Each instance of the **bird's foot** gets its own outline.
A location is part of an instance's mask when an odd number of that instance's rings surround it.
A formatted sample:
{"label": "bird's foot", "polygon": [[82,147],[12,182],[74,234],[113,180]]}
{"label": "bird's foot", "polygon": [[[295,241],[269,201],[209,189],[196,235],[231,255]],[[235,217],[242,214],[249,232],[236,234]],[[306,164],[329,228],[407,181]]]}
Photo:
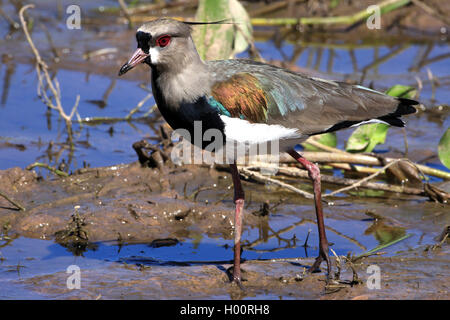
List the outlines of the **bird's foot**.
{"label": "bird's foot", "polygon": [[316,259],[314,263],[309,270],[310,273],[320,272],[320,266],[323,261],[326,261],[327,265],[327,281],[333,280],[332,279],[332,273],[331,271],[332,267],[328,252],[328,246],[327,248],[321,247],[319,251],[319,255]]}
{"label": "bird's foot", "polygon": [[[226,270],[227,275],[229,278],[230,282],[236,284],[240,289],[244,290],[244,288],[242,284],[243,281],[247,281],[248,280],[240,275],[238,276],[234,274],[234,267],[232,266]],[[245,270],[241,269],[240,268],[241,274],[245,274],[246,272]]]}

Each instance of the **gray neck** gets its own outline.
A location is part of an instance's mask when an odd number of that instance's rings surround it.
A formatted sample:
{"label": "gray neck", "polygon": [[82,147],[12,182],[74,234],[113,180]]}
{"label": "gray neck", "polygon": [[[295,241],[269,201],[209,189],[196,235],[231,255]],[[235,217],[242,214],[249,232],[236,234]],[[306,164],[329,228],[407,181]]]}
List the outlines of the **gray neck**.
{"label": "gray neck", "polygon": [[178,108],[181,103],[190,103],[194,102],[201,96],[209,95],[211,84],[208,67],[201,59],[191,38],[187,41],[188,47],[178,59],[169,64],[160,64],[152,66],[152,88],[159,107]]}

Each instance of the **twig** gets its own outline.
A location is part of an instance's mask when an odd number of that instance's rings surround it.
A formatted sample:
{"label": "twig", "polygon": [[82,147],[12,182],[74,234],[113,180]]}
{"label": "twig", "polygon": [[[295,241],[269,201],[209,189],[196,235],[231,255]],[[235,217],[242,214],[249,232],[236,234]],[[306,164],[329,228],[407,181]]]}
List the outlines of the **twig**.
{"label": "twig", "polygon": [[[425,195],[423,189],[402,186],[389,184],[385,183],[366,182],[361,183],[360,187],[369,189],[400,193],[414,195]],[[278,173],[281,174],[293,177],[298,177],[302,178],[309,179],[307,171],[294,167],[280,167],[276,169]],[[338,177],[327,175],[321,175],[321,180],[326,183],[330,183],[340,185],[345,185],[350,186],[360,181],[360,180],[345,178]]]}
{"label": "twig", "polygon": [[94,57],[97,56],[116,53],[118,52],[118,49],[115,47],[111,47],[109,48],[104,48],[96,50],[89,52],[85,52],[87,53],[83,54],[83,59],[88,60],[89,60]]}
{"label": "twig", "polygon": [[259,173],[254,171],[252,171],[244,167],[240,168],[239,167],[239,171],[245,175],[255,180],[256,181],[263,183],[271,183],[299,194],[308,199],[313,199],[314,197],[312,194],[294,187],[288,184],[282,182],[278,180],[270,178]]}
{"label": "twig", "polygon": [[12,199],[4,193],[1,190],[0,192],[0,196],[4,198],[9,202],[19,209],[21,211],[26,211],[25,207],[24,207],[18,202]]}
{"label": "twig", "polygon": [[[347,164],[360,164],[372,166],[382,166],[383,164],[379,158],[370,155],[362,154],[354,154],[330,147],[326,147],[330,150],[336,149],[336,152],[301,152],[304,157],[310,161],[314,162],[325,163],[338,167],[335,163],[339,163],[341,169],[352,170]],[[423,173],[429,175],[445,179],[450,180],[450,173],[419,164],[415,164]],[[280,162],[285,163],[297,163],[294,159],[288,155],[282,154],[280,157]],[[383,158],[388,163],[397,160],[396,158]],[[315,141],[314,146],[323,149],[323,145]],[[370,168],[364,168],[372,173],[378,169]],[[357,166],[355,166],[357,172],[359,171]]]}
{"label": "twig", "polygon": [[256,49],[255,43],[253,38],[248,36],[237,23],[233,25],[240,33],[243,36],[245,40],[249,45],[249,51],[252,57],[255,58],[255,57],[259,60],[257,61],[266,62],[266,61],[262,56],[257,48]]}
{"label": "twig", "polygon": [[321,150],[338,153],[347,153],[347,152],[336,148],[325,145],[317,141],[315,137],[311,137],[303,143],[301,144],[309,144]]}
{"label": "twig", "polygon": [[133,26],[132,18],[131,17],[127,6],[124,0],[118,0],[120,6],[128,22],[128,27],[131,29]]}
{"label": "twig", "polygon": [[[75,114],[80,98],[78,94],[70,114],[66,114],[62,106],[61,99],[61,94],[59,84],[56,78],[52,80],[48,72],[48,67],[41,57],[30,36],[23,14],[27,9],[36,7],[32,4],[30,4],[20,8],[19,15],[23,31],[34,55],[36,59],[36,65],[35,67],[39,82],[37,91],[40,98],[49,108],[57,110],[62,118],[65,120],[69,136],[69,140],[72,141],[71,119]],[[54,101],[47,95],[46,88],[47,86],[53,97]],[[45,79],[45,85],[43,84]]]}
{"label": "twig", "polygon": [[431,87],[432,91],[430,100],[433,101],[435,101],[436,87],[436,81],[434,76],[433,75],[431,70],[427,67],[426,69],[427,71],[427,75],[430,82]]}
{"label": "twig", "polygon": [[36,162],[34,163],[29,165],[24,169],[28,170],[32,170],[35,167],[40,167],[48,169],[48,170],[56,175],[64,177],[68,177],[69,175],[69,174],[65,172],[52,167],[47,164],[38,162]]}
{"label": "twig", "polygon": [[76,123],[94,124],[102,123],[101,124],[107,123],[126,122],[132,123],[130,122],[133,121],[133,122],[140,121],[147,121],[149,120],[147,116],[147,114],[146,114],[141,117],[129,118],[121,117],[123,118],[115,117],[92,117],[80,118],[75,121]]}
{"label": "twig", "polygon": [[18,29],[20,28],[20,25],[16,22],[4,12],[2,8],[0,8],[0,14],[9,24],[11,28]]}
{"label": "twig", "polygon": [[445,16],[440,14],[435,10],[423,2],[419,0],[411,0],[412,3],[423,10],[430,15],[440,20],[446,24],[446,25],[450,25],[450,19],[449,19]]}
{"label": "twig", "polygon": [[[263,4],[261,7],[249,12],[249,16],[254,17],[255,17],[275,12],[275,11],[280,10],[288,6],[288,2],[289,1],[285,0],[283,1],[275,2],[271,4],[265,5],[267,4]],[[301,1],[306,1],[304,0],[292,0],[293,4],[294,4]]]}
{"label": "twig", "polygon": [[350,190],[356,188],[361,185],[377,176],[383,172],[388,168],[396,163],[406,159],[398,159],[389,163],[379,170],[371,175],[360,180],[356,182],[350,186],[339,189],[332,192],[328,194],[326,194],[322,197],[329,197],[342,192]]}
{"label": "twig", "polygon": [[43,29],[45,33],[49,44],[52,52],[54,56],[54,58],[53,58],[55,62],[59,62],[60,61],[60,57],[58,51],[55,46],[52,38],[47,28],[44,24],[41,24],[41,28]]}
{"label": "twig", "polygon": [[151,93],[146,96],[138,103],[136,107],[131,110],[125,118],[125,120],[129,120],[133,114],[137,112],[145,103],[148,100],[152,97],[152,95]]}

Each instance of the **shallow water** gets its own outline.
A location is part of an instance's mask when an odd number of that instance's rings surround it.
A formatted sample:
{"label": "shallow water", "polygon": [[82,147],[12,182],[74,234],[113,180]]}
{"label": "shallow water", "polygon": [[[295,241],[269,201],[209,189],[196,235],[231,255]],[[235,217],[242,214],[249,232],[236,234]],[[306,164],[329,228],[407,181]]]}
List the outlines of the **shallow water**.
{"label": "shallow water", "polygon": [[[67,278],[73,273],[65,273],[70,266],[75,265],[80,268],[83,282],[83,274],[91,271],[108,273],[108,268],[120,267],[116,276],[119,279],[129,273],[131,269],[162,266],[161,276],[168,276],[171,267],[204,266],[213,266],[223,270],[222,265],[231,264],[233,242],[219,237],[215,238],[204,236],[199,239],[186,239],[173,246],[154,248],[147,243],[129,244],[119,245],[113,242],[100,242],[91,244],[92,248],[77,256],[60,245],[52,241],[20,237],[11,241],[3,240],[0,244],[0,286],[0,299],[26,299],[59,298],[53,292],[40,293],[29,284],[34,281],[41,286],[37,279],[56,274],[60,276],[54,285],[65,288]],[[272,231],[265,231],[272,236],[266,241],[254,246],[250,250],[244,249],[242,257],[245,261],[287,258],[300,258],[315,257],[317,253],[317,238],[315,223],[306,222],[278,235],[282,241],[273,236]],[[334,232],[328,231],[328,238],[337,255],[347,255],[350,251],[356,256],[383,243],[373,234],[367,234],[367,230],[375,222],[352,220],[354,221],[326,219],[326,224],[332,227]],[[419,230],[397,227],[386,231],[394,237],[408,233],[412,236],[384,250],[386,257],[421,246],[434,243],[432,236]],[[278,214],[270,218],[268,225],[274,232],[295,225],[301,221],[298,217]],[[243,233],[243,239],[250,243],[262,239],[261,229],[254,228]],[[289,298],[289,296],[281,296],[277,293],[268,293],[255,298],[272,299]],[[312,230],[307,247],[303,246],[308,229]],[[279,275],[284,273],[283,268],[278,268]],[[210,298],[219,299],[225,297],[211,296]],[[301,272],[301,267],[297,265],[297,272]],[[248,262],[243,263],[244,270]],[[291,239],[297,237],[296,243]],[[99,277],[98,282],[103,281]],[[127,268],[122,266],[132,266]]]}

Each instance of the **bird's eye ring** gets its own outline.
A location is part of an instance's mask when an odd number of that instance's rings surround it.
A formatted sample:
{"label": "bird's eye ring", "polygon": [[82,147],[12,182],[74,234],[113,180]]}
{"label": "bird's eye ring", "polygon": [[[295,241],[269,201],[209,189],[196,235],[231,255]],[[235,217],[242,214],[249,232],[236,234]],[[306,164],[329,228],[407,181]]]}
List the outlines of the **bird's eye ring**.
{"label": "bird's eye ring", "polygon": [[165,47],[170,43],[171,37],[167,35],[162,35],[164,36],[160,36],[156,41],[156,44],[161,47]]}

